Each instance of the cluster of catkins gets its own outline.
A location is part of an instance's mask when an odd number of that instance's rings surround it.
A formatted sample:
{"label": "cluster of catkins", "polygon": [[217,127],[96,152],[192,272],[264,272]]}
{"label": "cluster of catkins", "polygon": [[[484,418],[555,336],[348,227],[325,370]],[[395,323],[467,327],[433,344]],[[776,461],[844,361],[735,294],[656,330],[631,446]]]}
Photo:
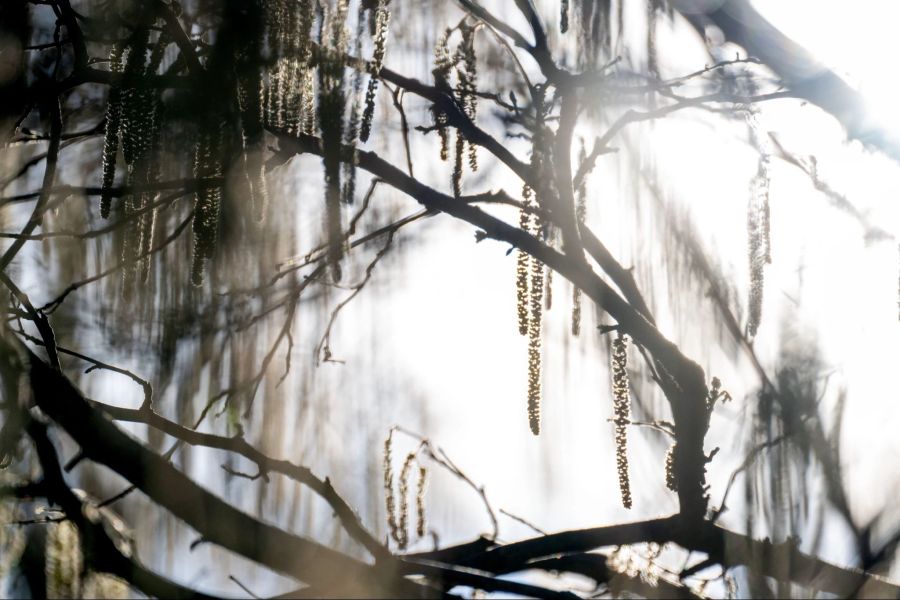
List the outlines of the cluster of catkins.
{"label": "cluster of catkins", "polygon": [[[463,114],[474,124],[477,113],[477,64],[475,50],[475,37],[477,26],[468,24],[464,19],[455,29],[447,29],[437,42],[434,50],[435,64],[433,71],[436,86],[453,97]],[[468,142],[468,164],[471,171],[478,171],[477,146],[467,141],[461,130],[457,129],[452,178],[452,187],[455,198],[460,196],[466,146]],[[440,139],[440,159],[446,161],[449,157],[449,135],[447,114],[438,107],[434,107],[434,119]],[[449,39],[455,30],[459,30],[460,36],[455,53],[450,52]],[[455,67],[457,86],[451,84],[451,74]]]}
{"label": "cluster of catkins", "polygon": [[[528,337],[527,411],[530,429],[535,436],[540,434],[541,384],[542,370],[541,365],[542,305],[544,286],[544,268],[542,263],[520,249],[517,254],[516,289],[518,328],[520,334]],[[524,207],[520,210],[520,227],[529,234],[538,235],[541,228],[540,220],[536,212],[537,206],[533,190],[526,184],[523,188]]]}
{"label": "cluster of catkins", "polygon": [[125,183],[129,188],[122,201],[123,216],[128,222],[121,248],[125,284],[124,291],[128,293],[135,278],[145,280],[149,276],[150,254],[153,239],[158,193],[148,189],[159,180],[159,164],[161,103],[158,89],[141,85],[143,77],[156,74],[170,40],[165,30],[161,31],[150,49],[150,27],[145,25],[135,28],[125,42],[113,44],[109,56],[110,71],[117,77],[110,89],[107,106],[102,161],[102,174],[100,211],[102,218],[108,218],[111,211],[118,154],[121,149],[126,168]]}
{"label": "cluster of catkins", "polygon": [[314,0],[274,0],[266,13],[269,49],[275,62],[267,74],[267,85],[263,92],[265,126],[291,133],[313,134],[315,123],[313,71],[311,64],[313,42],[312,38],[315,4]]}
{"label": "cluster of catkins", "polygon": [[614,400],[614,416],[617,469],[622,502],[624,508],[631,508],[632,504],[630,484],[628,470],[627,445],[627,427],[630,423],[630,405],[629,382],[627,372],[627,350],[628,338],[620,332],[612,345],[612,371],[613,379],[612,383]]}
{"label": "cluster of catkins", "polygon": [[[361,74],[353,81],[354,100],[345,124],[348,95],[345,83],[345,63],[350,37],[347,31],[349,0],[319,4],[312,0],[274,0],[254,3],[258,25],[237,33],[233,57],[216,55],[214,48],[205,68],[222,68],[223,61],[234,69],[234,91],[218,96],[213,106],[198,121],[192,174],[196,180],[192,283],[202,285],[206,264],[216,252],[223,179],[228,166],[236,162],[242,169],[254,220],[263,221],[268,201],[264,161],[264,128],[292,135],[321,134],[326,193],[324,216],[329,260],[334,280],[340,279],[340,262],[345,250],[340,204],[354,199],[356,139],[367,140],[371,129],[378,78],[385,55],[390,14],[387,0],[361,4],[353,46],[358,55],[366,23],[370,26],[374,48],[363,112],[360,105]],[[156,205],[160,201],[152,186],[159,178],[159,141],[162,104],[158,87],[145,83],[145,77],[156,75],[170,40],[164,26],[157,35],[152,20],[133,28],[124,42],[114,44],[110,53],[110,68],[114,76],[107,109],[102,172],[101,216],[110,215],[113,197],[120,194],[114,187],[117,156],[121,150],[127,170],[125,195],[120,206],[129,224],[122,246],[127,284],[138,274],[144,280],[148,277]],[[342,143],[350,147],[354,159],[341,169],[346,156]],[[240,116],[240,136],[230,124],[232,115]]]}
{"label": "cluster of catkins", "polygon": [[[534,435],[540,435],[542,389],[541,382],[542,377],[541,350],[544,283],[544,266],[538,259],[519,249],[517,256],[516,288],[518,328],[520,335],[528,335],[528,373],[527,410],[530,429]],[[523,187],[523,205],[520,211],[520,228],[534,237],[541,236],[544,232],[544,227],[540,215],[540,195],[546,191],[541,189],[535,190],[526,183]],[[535,112],[537,123],[534,130],[530,169],[536,182],[542,183],[544,179],[542,174],[545,170],[545,160],[541,150],[545,145],[543,133],[544,102],[540,93],[535,96]]]}
{"label": "cluster of catkins", "polygon": [[418,463],[417,453],[411,451],[406,457],[400,471],[397,492],[395,496],[392,450],[393,429],[384,442],[383,469],[387,519],[390,537],[394,540],[400,550],[406,549],[410,541],[409,528],[409,504],[410,476],[414,466],[418,468],[415,500],[416,520],[416,535],[420,540],[426,533],[425,497],[427,483],[427,469],[422,465]]}

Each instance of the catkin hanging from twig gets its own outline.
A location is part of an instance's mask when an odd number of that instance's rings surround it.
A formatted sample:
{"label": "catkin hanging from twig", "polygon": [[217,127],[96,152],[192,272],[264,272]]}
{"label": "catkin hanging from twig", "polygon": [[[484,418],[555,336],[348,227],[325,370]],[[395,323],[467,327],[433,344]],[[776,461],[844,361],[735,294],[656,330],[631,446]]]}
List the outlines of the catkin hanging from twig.
{"label": "catkin hanging from twig", "polygon": [[[474,123],[477,115],[477,63],[474,46],[476,27],[463,24],[461,28],[462,38],[457,50],[457,62],[461,63],[462,67],[457,69],[457,77],[459,84],[459,95],[465,115]],[[468,161],[470,169],[474,172],[478,170],[477,149],[476,144],[468,143]]]}
{"label": "catkin hanging from twig", "polygon": [[532,258],[531,265],[531,312],[529,322],[528,371],[528,405],[529,425],[533,435],[539,435],[540,431],[541,407],[542,392],[541,385],[542,374],[541,355],[542,318],[543,264],[536,259]]}
{"label": "catkin hanging from twig", "polygon": [[[452,66],[452,60],[449,49],[449,37],[452,31],[448,28],[438,40],[434,50],[435,66],[432,72],[437,88],[448,92],[451,88],[449,79]],[[449,157],[449,133],[447,125],[447,115],[435,105],[433,110],[435,122],[440,140],[440,159],[445,162]]]}
{"label": "catkin hanging from twig", "polygon": [[392,454],[392,443],[393,431],[392,429],[384,443],[383,462],[383,475],[385,495],[385,504],[387,520],[390,535],[395,541],[399,539],[398,528],[396,514],[396,501],[394,493]]}
{"label": "catkin hanging from twig", "polygon": [[161,31],[148,58],[149,27],[144,25],[135,30],[129,42],[128,54],[123,71],[123,87],[120,103],[121,107],[120,126],[122,149],[127,170],[126,183],[129,188],[144,187],[139,191],[132,191],[123,198],[122,204],[124,216],[131,218],[124,230],[121,251],[123,266],[123,294],[129,298],[135,279],[143,281],[149,277],[149,255],[155,222],[155,209],[152,205],[159,195],[146,187],[158,179],[159,122],[161,106],[158,89],[140,86],[143,77],[155,75],[169,41],[168,33]]}
{"label": "catkin hanging from twig", "polygon": [[629,414],[630,408],[629,385],[627,371],[627,346],[628,338],[620,332],[613,342],[612,366],[613,378],[614,413],[616,456],[617,470],[622,503],[625,508],[631,508],[632,502],[628,469],[627,446],[627,427],[630,423]]}
{"label": "catkin hanging from twig", "polygon": [[677,492],[677,480],[675,476],[674,460],[676,444],[673,443],[666,452],[665,459],[665,479],[667,488]]}
{"label": "catkin hanging from twig", "polygon": [[385,439],[383,455],[383,482],[385,493],[386,513],[390,539],[394,541],[402,551],[409,545],[410,538],[409,531],[410,505],[410,478],[414,466],[418,464],[415,501],[416,521],[416,534],[418,538],[424,537],[426,524],[425,507],[425,495],[427,479],[427,469],[418,463],[417,452],[408,453],[403,463],[398,479],[398,488],[395,494],[394,485],[392,447],[393,428]]}
{"label": "catkin hanging from twig", "polygon": [[416,533],[418,538],[424,537],[426,530],[425,496],[427,485],[427,469],[420,465],[418,474],[416,500],[416,506],[417,520]]}
{"label": "catkin hanging from twig", "polygon": [[465,138],[461,131],[457,129],[456,134],[456,140],[452,178],[452,188],[454,197],[459,198],[462,192],[463,159],[465,147]]}
{"label": "catkin hanging from twig", "polygon": [[373,58],[369,65],[369,73],[370,77],[366,93],[365,105],[360,132],[360,140],[365,143],[370,135],[372,121],[374,113],[376,94],[379,80],[378,78],[382,67],[386,49],[386,44],[390,19],[390,13],[387,8],[387,0],[378,0],[375,10],[374,47]]}
{"label": "catkin hanging from twig", "polygon": [[750,287],[749,291],[747,333],[751,338],[756,335],[761,321],[764,287],[764,268],[771,260],[769,189],[769,171],[770,153],[768,139],[762,131],[758,120],[758,110],[752,108],[747,115],[747,121],[753,142],[759,152],[757,172],[751,182],[747,213],[748,243],[748,259],[750,274]]}
{"label": "catkin hanging from twig", "polygon": [[[102,219],[108,218],[111,206],[111,200],[110,189],[114,183],[116,166],[116,160],[119,147],[119,132],[122,112],[121,99],[121,84],[115,83],[110,87],[107,105],[103,153],[101,195],[100,210]],[[118,43],[114,43],[109,53],[110,70],[113,75],[120,75],[122,71],[122,64],[123,46]]]}
{"label": "catkin hanging from twig", "polygon": [[409,542],[409,480],[412,468],[416,458],[415,452],[410,452],[407,456],[401,468],[399,479],[399,488],[398,493],[400,501],[397,544],[401,550],[406,549]]}
{"label": "catkin hanging from twig", "polygon": [[[161,131],[163,114],[160,92],[154,89],[143,89],[140,97],[144,122],[144,133],[137,165],[140,182],[149,185],[158,182],[160,174]],[[136,248],[136,271],[139,282],[146,282],[149,277],[151,261],[150,254],[155,228],[157,209],[153,206],[159,198],[160,192],[148,190],[142,194],[136,208],[142,211],[137,224],[139,244]],[[167,30],[162,29],[151,52],[145,74],[149,76],[156,75],[164,56],[165,51],[171,40]]]}
{"label": "catkin hanging from twig", "polygon": [[123,74],[123,89],[121,95],[122,106],[121,123],[120,127],[123,153],[126,164],[130,166],[134,164],[140,153],[145,137],[146,116],[143,111],[143,106],[141,101],[142,91],[136,86],[144,74],[144,70],[147,62],[147,48],[149,41],[149,30],[145,25],[135,30],[131,38]]}
{"label": "catkin hanging from twig", "polygon": [[[516,301],[518,325],[518,330],[521,336],[528,335],[528,279],[530,264],[530,255],[520,248],[517,252],[516,279]],[[530,188],[526,185],[523,190],[525,208],[520,209],[519,222],[520,228],[525,231],[529,231],[530,213],[525,209],[528,205],[531,192]]]}
{"label": "catkin hanging from twig", "polygon": [[[544,274],[544,265],[534,257],[529,257],[528,266],[528,288],[529,310],[527,318],[528,348],[528,410],[529,426],[533,435],[539,435],[540,431],[542,391],[541,381],[542,377],[541,351]],[[532,235],[538,235],[541,229],[541,225],[538,213],[528,213],[526,225],[526,231]],[[526,199],[526,205],[533,209],[538,208],[534,193],[526,186],[524,195]],[[536,157],[533,162],[537,161]]]}
{"label": "catkin hanging from twig", "polygon": [[214,256],[218,234],[218,226],[221,197],[221,186],[217,184],[210,185],[209,178],[219,178],[222,174],[220,151],[222,132],[220,123],[204,124],[201,128],[196,149],[194,168],[194,175],[200,187],[195,196],[195,211],[192,225],[194,236],[193,258],[191,280],[196,287],[202,285],[204,277],[203,272],[206,261]]}

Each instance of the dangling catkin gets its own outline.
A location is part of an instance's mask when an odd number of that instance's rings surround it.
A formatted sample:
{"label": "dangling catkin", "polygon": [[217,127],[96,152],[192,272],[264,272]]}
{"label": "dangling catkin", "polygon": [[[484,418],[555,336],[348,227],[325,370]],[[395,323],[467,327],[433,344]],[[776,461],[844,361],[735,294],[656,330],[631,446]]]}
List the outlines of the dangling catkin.
{"label": "dangling catkin", "polygon": [[[294,71],[295,88],[291,92],[294,98],[293,105],[296,112],[294,119],[296,130],[313,135],[316,121],[312,72],[312,29],[315,17],[315,0],[302,0],[295,23],[294,38],[297,49],[296,52],[298,56],[295,62]],[[338,6],[338,10],[346,11],[346,7]]]}
{"label": "dangling catkin", "polygon": [[750,283],[747,331],[751,338],[756,335],[761,320],[764,286],[764,265],[771,262],[770,231],[769,187],[770,182],[769,171],[770,154],[768,138],[760,128],[758,110],[750,110],[746,117],[752,140],[759,153],[757,172],[751,182],[747,213],[748,241],[748,258],[750,274]]}
{"label": "dangling catkin", "polygon": [[384,443],[383,464],[383,471],[387,521],[390,535],[393,540],[398,541],[399,537],[396,513],[396,501],[394,493],[392,462],[392,439],[393,431],[392,429]]}
{"label": "dangling catkin", "polygon": [[[530,310],[528,332],[529,336],[528,359],[528,412],[530,429],[535,436],[540,434],[541,402],[542,391],[541,386],[542,373],[541,360],[542,314],[542,301],[544,265],[533,256],[531,260],[530,297]],[[537,235],[541,228],[540,220],[536,214],[531,216],[530,231],[533,235]]]}
{"label": "dangling catkin", "polygon": [[[109,216],[111,205],[111,196],[109,192],[114,182],[116,166],[116,161],[119,145],[119,133],[122,112],[120,84],[113,84],[110,88],[107,106],[104,137],[100,209],[101,217],[105,219]],[[122,73],[122,64],[123,46],[116,42],[111,48],[109,56],[111,73],[117,75]]]}
{"label": "dangling catkin", "polygon": [[360,140],[366,143],[370,134],[380,73],[385,55],[390,13],[387,9],[387,0],[378,0],[375,10],[375,25],[373,58],[369,65],[369,80],[366,95],[365,105],[360,132]]}
{"label": "dangling catkin", "polygon": [[425,495],[427,484],[427,469],[420,465],[418,474],[416,500],[417,525],[416,530],[417,537],[421,539],[425,535],[426,529]]}
{"label": "dangling catkin", "polygon": [[301,129],[303,88],[299,85],[305,65],[301,62],[300,53],[300,31],[301,11],[295,7],[291,7],[287,26],[289,31],[287,54],[283,63],[283,84],[281,90],[284,97],[281,102],[283,113],[282,119],[285,131],[295,136]]}
{"label": "dangling catkin", "polygon": [[756,202],[756,198],[751,196],[748,206],[747,213],[748,243],[748,258],[750,273],[750,288],[749,292],[747,332],[751,338],[756,335],[761,318],[764,284],[764,266],[763,239],[760,233],[760,216]]}
{"label": "dangling catkin", "polygon": [[410,452],[407,456],[402,466],[398,484],[399,484],[398,494],[400,499],[398,531],[399,537],[397,541],[399,547],[402,551],[408,546],[409,540],[409,480],[412,468],[416,458],[415,453]]}
{"label": "dangling catkin", "polygon": [[[528,277],[530,266],[530,255],[526,252],[518,249],[517,254],[516,277],[516,301],[518,325],[518,330],[520,335],[524,336],[528,334]],[[527,232],[529,223],[529,213],[524,210],[520,210],[520,227]]]}
{"label": "dangling catkin", "polygon": [[140,97],[142,92],[136,87],[144,73],[147,56],[147,48],[149,41],[149,29],[144,26],[136,29],[131,38],[123,74],[123,88],[121,96],[122,106],[121,123],[120,127],[123,153],[127,165],[133,165],[140,153],[145,137],[146,116],[143,111],[143,104]]}
{"label": "dangling catkin", "polygon": [[[442,90],[451,90],[449,78],[452,66],[452,60],[449,49],[449,37],[452,31],[448,28],[438,40],[434,48],[435,66],[432,72],[437,87]],[[449,132],[447,126],[447,115],[436,107],[433,110],[435,122],[440,140],[440,159],[445,162],[449,156]]]}
{"label": "dangling catkin", "polygon": [[[203,272],[206,261],[214,256],[218,232],[219,213],[221,198],[221,189],[220,185],[210,186],[207,181],[196,193],[195,210],[192,225],[194,236],[193,258],[191,278],[193,284],[199,287],[203,282]],[[195,178],[200,179],[222,176],[222,170],[220,151],[222,135],[221,123],[213,123],[202,126],[196,152],[194,170]]]}
{"label": "dangling catkin", "polygon": [[273,65],[267,72],[267,83],[265,91],[264,122],[267,127],[277,128],[277,102],[280,95],[280,64],[283,53],[283,40],[282,28],[284,5],[284,0],[273,0],[268,4],[265,14],[268,45]]}
{"label": "dangling catkin", "polygon": [[552,295],[552,288],[553,270],[548,267],[545,267],[545,289],[544,293],[545,299],[545,310],[549,312],[552,308],[552,304],[553,300]]}
{"label": "dangling catkin", "polygon": [[[474,123],[477,115],[477,66],[474,43],[476,30],[476,26],[468,26],[464,24],[461,29],[462,39],[457,49],[457,61],[462,63],[462,68],[457,68],[457,77],[459,84],[459,95],[465,115]],[[478,170],[477,151],[477,145],[468,143],[468,161],[470,169],[473,173]]]}
{"label": "dangling catkin", "polygon": [[572,310],[571,331],[572,335],[576,337],[580,335],[581,317],[581,290],[573,284],[572,290],[573,294],[572,302],[573,302]]}
{"label": "dangling catkin", "polygon": [[677,480],[675,476],[674,463],[675,444],[672,444],[666,453],[665,460],[665,476],[667,488],[677,492]]}
{"label": "dangling catkin", "polygon": [[[140,128],[142,134],[138,149],[138,154],[135,158],[136,164],[129,166],[129,173],[134,175],[134,182],[147,185],[158,182],[160,166],[162,104],[159,89],[143,89],[137,96],[140,106]],[[142,211],[135,225],[135,233],[136,243],[132,249],[136,279],[140,282],[148,281],[151,263],[150,254],[154,233],[157,209],[149,207],[159,199],[159,192],[146,191],[134,197],[131,208]],[[167,31],[162,29],[153,47],[144,73],[149,76],[156,75],[167,47],[171,41]]]}
{"label": "dangling catkin", "polygon": [[627,446],[627,426],[630,422],[629,416],[630,408],[629,385],[627,371],[627,346],[628,338],[620,331],[613,343],[612,365],[613,379],[614,413],[616,456],[617,467],[622,503],[625,508],[631,508],[632,502],[628,469]]}
{"label": "dangling catkin", "polygon": [[[148,64],[149,27],[145,25],[135,30],[129,42],[128,54],[123,72],[123,89],[121,97],[121,119],[120,128],[123,154],[127,170],[126,183],[129,187],[144,186],[150,182],[154,172],[152,150],[158,143],[159,91],[152,88],[140,87],[141,79],[156,72],[168,42],[168,37],[161,32],[149,55]],[[155,199],[155,193],[145,190],[137,193],[130,193],[122,199],[123,213],[127,217],[140,213],[136,218],[132,218],[125,228],[121,247],[123,283],[123,296],[130,297],[135,279],[143,280],[149,267],[149,260],[138,260],[151,245],[154,217],[152,209],[144,209]]]}
{"label": "dangling catkin", "polygon": [[[521,248],[517,253],[516,280],[516,302],[519,334],[525,337],[528,333],[528,321],[529,317],[528,306],[528,292],[530,264],[531,256]],[[523,185],[523,206],[519,214],[519,227],[526,232],[530,232],[531,215],[527,209],[531,206],[533,193],[529,185]]]}
{"label": "dangling catkin", "polygon": [[452,189],[455,198],[459,198],[462,192],[461,188],[462,184],[463,164],[463,158],[465,146],[465,138],[461,132],[457,129],[456,136],[456,140],[453,169],[452,174]]}
{"label": "dangling catkin", "polygon": [[535,287],[540,291],[542,287],[542,274],[543,268],[539,261],[533,260],[531,266],[532,273],[531,277],[532,281],[531,302],[532,312],[529,323],[528,370],[528,413],[530,429],[534,435],[540,435],[541,384],[541,291],[535,292]]}

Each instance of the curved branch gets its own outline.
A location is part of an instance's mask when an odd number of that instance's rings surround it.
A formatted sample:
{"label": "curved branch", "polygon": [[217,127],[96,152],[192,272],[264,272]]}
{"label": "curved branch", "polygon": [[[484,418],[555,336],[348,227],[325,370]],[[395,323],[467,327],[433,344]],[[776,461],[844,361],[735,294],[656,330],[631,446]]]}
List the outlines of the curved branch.
{"label": "curved branch", "polygon": [[264,523],[237,509],[202,488],[175,467],[119,429],[101,413],[92,407],[75,387],[59,372],[53,370],[26,348],[30,363],[30,379],[36,405],[64,429],[80,446],[85,457],[110,468],[141,490],[152,500],[192,527],[205,539],[275,570],[315,586],[330,587],[350,578],[382,593],[422,596],[435,594],[429,588],[407,581],[398,575],[395,565],[389,562],[373,567],[313,541],[290,534],[274,526]]}
{"label": "curved branch", "polygon": [[269,457],[250,444],[242,436],[226,437],[199,432],[180,425],[149,410],[123,408],[100,403],[91,403],[117,421],[143,423],[192,446],[200,446],[222,450],[241,455],[256,464],[261,473],[276,472],[291,478],[307,486],[326,501],[332,508],[340,521],[349,534],[360,543],[377,559],[386,560],[390,555],[386,548],[367,531],[353,510],[336,491],[328,478],[323,480],[314,475],[308,467]]}

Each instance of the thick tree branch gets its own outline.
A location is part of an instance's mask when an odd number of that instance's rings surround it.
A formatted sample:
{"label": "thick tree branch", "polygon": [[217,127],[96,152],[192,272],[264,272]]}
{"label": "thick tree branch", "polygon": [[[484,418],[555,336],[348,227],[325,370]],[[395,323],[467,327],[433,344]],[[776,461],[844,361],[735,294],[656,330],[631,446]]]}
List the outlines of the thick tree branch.
{"label": "thick tree branch", "polygon": [[686,528],[679,514],[670,517],[602,527],[560,532],[497,546],[484,539],[430,553],[421,553],[410,557],[425,559],[431,558],[496,574],[502,574],[533,568],[554,557],[589,552],[604,547],[654,542],[658,544],[674,543],[685,549],[708,554],[713,563],[728,566],[748,565],[763,575],[844,597],[853,596],[891,598],[900,598],[900,587],[880,577],[850,568],[840,567],[800,552],[793,542],[774,544],[767,541],[761,542],[703,521],[700,527]]}
{"label": "thick tree branch", "polygon": [[169,463],[120,430],[88,403],[77,389],[60,373],[52,370],[29,350],[30,377],[35,403],[79,444],[85,457],[108,467],[137,487],[155,502],[192,527],[205,539],[275,570],[295,577],[310,584],[328,588],[349,577],[368,586],[371,590],[408,596],[431,595],[429,589],[400,579],[389,563],[379,565],[377,569],[310,540],[292,535],[276,527],[262,522],[236,509],[203,489]]}
{"label": "thick tree branch", "polygon": [[226,451],[241,455],[256,464],[263,476],[269,472],[277,472],[289,477],[307,486],[326,501],[332,508],[344,527],[351,536],[360,543],[378,560],[387,560],[390,556],[390,552],[367,531],[353,510],[336,491],[328,478],[323,480],[314,475],[309,468],[283,460],[274,459],[262,453],[240,436],[226,437],[199,432],[182,426],[165,418],[150,410],[122,408],[100,403],[93,403],[95,407],[99,408],[115,420],[143,423],[192,446],[202,446]]}
{"label": "thick tree branch", "polygon": [[147,595],[164,598],[211,598],[206,595],[180,585],[150,571],[120,550],[105,531],[102,522],[93,521],[86,517],[83,503],[66,484],[56,452],[47,434],[46,426],[27,416],[27,432],[34,443],[43,472],[43,478],[38,491],[50,501],[58,504],[79,530],[84,547],[88,550],[86,558],[87,565],[98,571],[111,573],[127,581]]}

